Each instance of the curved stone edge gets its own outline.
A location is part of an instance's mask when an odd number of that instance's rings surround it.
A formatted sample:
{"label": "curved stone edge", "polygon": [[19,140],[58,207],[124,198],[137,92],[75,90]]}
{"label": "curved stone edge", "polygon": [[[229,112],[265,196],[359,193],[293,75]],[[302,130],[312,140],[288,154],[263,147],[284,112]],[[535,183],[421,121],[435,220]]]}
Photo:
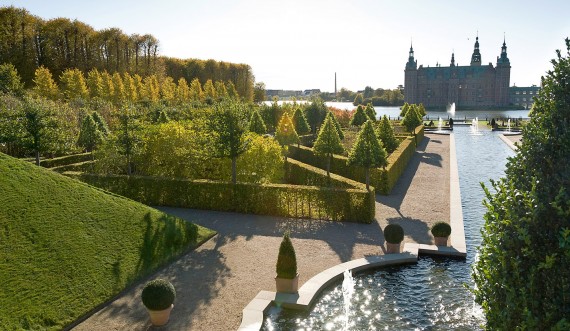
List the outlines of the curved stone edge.
{"label": "curved stone edge", "polygon": [[314,276],[301,287],[298,293],[293,294],[279,293],[268,291],[260,291],[254,299],[243,309],[242,321],[238,331],[257,331],[261,329],[265,313],[273,303],[283,307],[295,309],[308,309],[319,294],[332,283],[343,277],[344,270],[349,270],[354,273],[383,266],[417,263],[419,253],[426,254],[462,257],[466,257],[466,246],[460,190],[459,177],[454,134],[450,135],[450,224],[453,230],[450,237],[451,247],[444,247],[413,243],[405,243],[403,253],[370,256],[336,265]]}

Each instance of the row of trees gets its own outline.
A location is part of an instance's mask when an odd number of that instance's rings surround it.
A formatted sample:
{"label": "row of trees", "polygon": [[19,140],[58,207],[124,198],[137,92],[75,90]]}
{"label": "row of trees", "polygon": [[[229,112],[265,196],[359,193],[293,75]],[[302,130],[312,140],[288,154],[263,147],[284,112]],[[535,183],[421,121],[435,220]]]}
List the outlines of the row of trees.
{"label": "row of trees", "polygon": [[245,64],[237,64],[212,60],[198,60],[194,59],[182,60],[159,56],[159,41],[150,34],[141,35],[137,34],[127,35],[117,28],[111,28],[98,31],[81,21],[58,18],[47,21],[30,14],[26,9],[12,7],[0,7],[0,63],[10,63],[14,65],[21,76],[23,83],[30,88],[33,84],[35,70],[41,67],[47,68],[57,81],[67,69],[77,69],[85,74],[94,69],[104,72],[137,75],[144,77],[156,75],[160,81],[165,77],[170,77],[175,81],[184,78],[188,83],[196,79],[203,85],[209,80],[226,82],[231,81],[240,96],[247,101],[253,100],[254,77],[250,66]]}

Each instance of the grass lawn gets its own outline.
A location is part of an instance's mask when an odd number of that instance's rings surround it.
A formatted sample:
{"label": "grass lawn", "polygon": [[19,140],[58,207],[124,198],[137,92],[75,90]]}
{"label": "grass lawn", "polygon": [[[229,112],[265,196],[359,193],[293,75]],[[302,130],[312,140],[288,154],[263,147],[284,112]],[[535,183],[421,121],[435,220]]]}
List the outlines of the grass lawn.
{"label": "grass lawn", "polygon": [[0,287],[0,330],[30,329],[59,330],[100,304],[110,299],[132,283],[146,276],[189,249],[197,246],[212,236],[214,231],[184,221],[128,199],[109,194],[46,169],[0,154]]}

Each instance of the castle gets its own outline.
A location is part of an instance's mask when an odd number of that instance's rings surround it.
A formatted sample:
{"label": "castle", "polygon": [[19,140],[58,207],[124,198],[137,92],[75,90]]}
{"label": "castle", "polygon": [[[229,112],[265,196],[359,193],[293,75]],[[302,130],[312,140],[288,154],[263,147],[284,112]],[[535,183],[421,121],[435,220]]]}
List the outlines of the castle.
{"label": "castle", "polygon": [[510,102],[509,89],[511,67],[507,54],[507,47],[504,41],[501,50],[501,54],[497,58],[496,68],[491,62],[487,65],[482,65],[478,37],[477,36],[471,60],[470,66],[459,66],[455,64],[454,54],[452,53],[450,67],[444,67],[440,65],[433,67],[417,66],[417,61],[414,57],[414,51],[412,45],[410,48],[408,61],[405,68],[405,85],[404,90],[405,102],[412,103],[423,103],[426,108],[444,108],[453,103],[460,109],[477,109],[500,108],[508,107]]}

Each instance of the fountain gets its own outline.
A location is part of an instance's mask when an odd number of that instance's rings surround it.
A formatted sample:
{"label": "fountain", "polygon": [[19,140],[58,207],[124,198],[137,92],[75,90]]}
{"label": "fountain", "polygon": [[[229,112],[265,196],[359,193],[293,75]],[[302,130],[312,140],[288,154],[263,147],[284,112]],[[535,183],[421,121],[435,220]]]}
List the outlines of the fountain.
{"label": "fountain", "polygon": [[455,103],[450,103],[452,104],[448,104],[447,109],[446,109],[448,114],[449,113],[452,118],[456,115],[455,114],[456,107]]}
{"label": "fountain", "polygon": [[354,282],[351,271],[345,269],[344,274],[344,279],[342,285],[342,291],[344,303],[344,330],[349,330],[350,309],[351,305],[351,300],[354,293]]}
{"label": "fountain", "polygon": [[478,119],[477,117],[472,120],[471,131],[472,133],[477,134],[479,132],[478,123]]}
{"label": "fountain", "polygon": [[507,131],[510,132],[511,132],[511,119],[509,118],[507,122]]}
{"label": "fountain", "polygon": [[443,122],[440,116],[438,119],[438,132],[442,130],[442,126]]}

